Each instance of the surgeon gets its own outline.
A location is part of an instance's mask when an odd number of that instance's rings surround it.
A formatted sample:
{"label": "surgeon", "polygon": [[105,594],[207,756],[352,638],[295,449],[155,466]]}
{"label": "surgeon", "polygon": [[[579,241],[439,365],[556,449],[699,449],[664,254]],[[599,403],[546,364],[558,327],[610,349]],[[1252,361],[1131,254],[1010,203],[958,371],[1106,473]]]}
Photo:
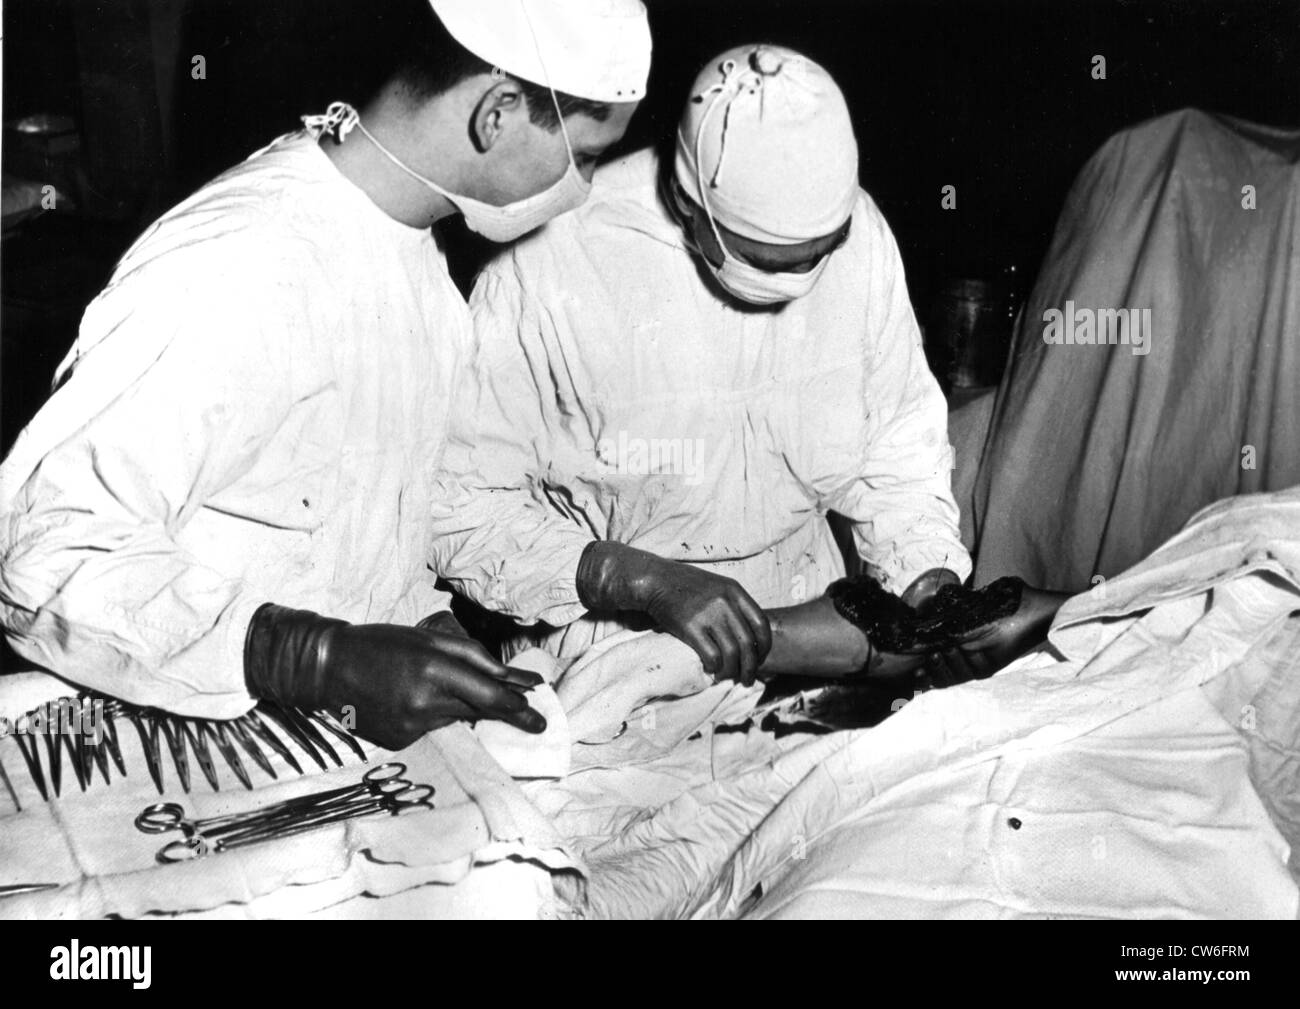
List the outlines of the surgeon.
{"label": "surgeon", "polygon": [[381,6],[390,30],[391,74],[360,110],[339,102],[212,182],[154,223],[124,256],[107,287],[87,309],[75,345],[58,371],[56,391],[0,469],[0,619],[15,650],[71,681],[121,698],[193,716],[234,718],[260,698],[351,713],[358,733],[393,749],[454,720],[500,719],[533,733],[545,725],[524,697],[535,677],[504,668],[460,631],[428,565],[435,466],[445,442],[454,389],[463,384],[471,321],[429,226],[454,214],[493,242],[511,241],[585,201],[595,158],[623,132],[645,90],[650,56],[648,22],[640,0],[418,0],[403,7]]}
{"label": "surgeon", "polygon": [[[655,625],[693,645],[710,673],[749,681],[762,669],[788,671],[805,647],[768,658],[774,611],[808,643],[809,615],[845,630],[829,606],[812,604],[846,570],[826,515],[834,510],[851,523],[853,554],[886,589],[923,608],[942,585],[960,583],[971,572],[951,491],[945,402],[926,364],[897,246],[883,215],[858,183],[858,149],[843,95],[825,70],[799,53],[774,45],[746,45],[711,60],[692,85],[669,158],[645,149],[598,170],[589,202],[498,256],[481,274],[471,297],[476,336],[475,385],[457,416],[446,465],[468,496],[439,498],[437,566],[461,591],[484,606],[537,626],[528,638],[569,659],[618,627]],[[839,658],[823,671],[847,672]]]}

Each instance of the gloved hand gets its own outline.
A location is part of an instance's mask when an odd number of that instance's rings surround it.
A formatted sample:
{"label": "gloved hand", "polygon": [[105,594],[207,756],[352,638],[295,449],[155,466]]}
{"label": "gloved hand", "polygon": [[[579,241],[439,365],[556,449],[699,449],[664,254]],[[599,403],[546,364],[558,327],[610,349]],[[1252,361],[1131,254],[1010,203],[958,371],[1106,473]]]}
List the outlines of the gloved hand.
{"label": "gloved hand", "polygon": [[435,612],[416,623],[417,628],[455,637],[469,639],[470,636],[450,610]]}
{"label": "gloved hand", "polygon": [[940,588],[946,585],[960,586],[963,582],[956,572],[945,568],[932,568],[918,576],[901,595],[902,601],[924,615],[929,612],[932,603]]}
{"label": "gloved hand", "polygon": [[699,654],[706,672],[715,677],[735,679],[750,685],[772,644],[771,632],[767,617],[746,591],[734,580],[615,542],[601,541],[591,543],[582,553],[576,577],[579,600],[591,611],[631,610],[646,613],[664,630],[684,641]]}
{"label": "gloved hand", "polygon": [[258,609],[248,627],[244,655],[245,677],[251,695],[288,705],[336,711],[348,705],[354,710],[356,733],[388,749],[400,750],[432,730],[459,720],[499,719],[530,733],[540,733],[547,727],[544,718],[530,707],[521,692],[543,681],[539,675],[502,666],[472,640],[427,629],[384,624],[357,625],[267,603]]}
{"label": "gloved hand", "polygon": [[1009,616],[972,631],[959,640],[957,647],[929,655],[925,665],[925,674],[934,687],[943,687],[975,679],[987,678],[1046,639],[1046,635],[1057,612],[1070,594],[1036,589],[1024,585],[1019,608]]}

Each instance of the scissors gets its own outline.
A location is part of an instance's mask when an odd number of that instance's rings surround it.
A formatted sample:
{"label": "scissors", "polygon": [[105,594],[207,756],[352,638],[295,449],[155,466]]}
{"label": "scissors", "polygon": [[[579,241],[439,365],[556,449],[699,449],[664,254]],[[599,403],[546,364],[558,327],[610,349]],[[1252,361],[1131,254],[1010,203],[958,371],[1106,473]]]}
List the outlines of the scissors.
{"label": "scissors", "polygon": [[174,830],[181,830],[188,835],[216,836],[231,828],[262,822],[272,822],[278,818],[321,809],[356,798],[371,795],[401,793],[412,784],[403,777],[407,765],[393,762],[380,765],[367,771],[360,783],[298,797],[250,811],[196,820],[187,818],[184,807],[177,803],[156,803],[145,808],[135,819],[136,827],[145,833],[164,833]]}
{"label": "scissors", "polygon": [[157,854],[157,860],[164,864],[201,858],[212,852],[218,853],[254,844],[296,836],[329,825],[381,812],[397,816],[435,807],[429,799],[433,792],[432,786],[403,783],[399,790],[355,800],[349,804],[326,808],[299,819],[285,819],[272,823],[262,823],[227,831],[214,840],[211,835],[193,834],[168,843]]}
{"label": "scissors", "polygon": [[359,784],[307,795],[249,812],[195,820],[187,818],[183,807],[175,803],[159,803],[145,808],[135,820],[137,828],[146,833],[162,833],[178,829],[185,834],[185,838],[171,842],[158,852],[158,860],[163,863],[190,860],[208,853],[298,834],[330,824],[379,812],[401,815],[421,809],[433,809],[431,799],[436,790],[432,786],[413,783],[402,777],[407,767],[399,763],[387,763],[367,771]]}

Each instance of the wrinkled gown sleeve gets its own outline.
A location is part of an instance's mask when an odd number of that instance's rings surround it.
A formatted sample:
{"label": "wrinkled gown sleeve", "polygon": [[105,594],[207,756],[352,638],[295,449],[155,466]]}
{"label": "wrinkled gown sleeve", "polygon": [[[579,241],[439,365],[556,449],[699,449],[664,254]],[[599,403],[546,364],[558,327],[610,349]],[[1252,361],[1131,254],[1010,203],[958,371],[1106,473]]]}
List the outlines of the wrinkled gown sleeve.
{"label": "wrinkled gown sleeve", "polygon": [[870,571],[890,590],[901,594],[916,576],[931,568],[948,567],[965,580],[971,570],[971,560],[960,539],[959,513],[951,491],[952,450],[948,442],[946,401],[926,362],[919,330],[908,296],[903,266],[894,237],[881,217],[876,218],[868,296],[869,318],[864,342],[867,416],[860,472],[852,474],[832,507],[852,522],[856,549]]}
{"label": "wrinkled gown sleeve", "polygon": [[460,591],[487,609],[510,615],[523,624],[543,623],[561,627],[586,613],[577,596],[575,574],[582,551],[596,536],[580,516],[566,515],[546,483],[546,460],[550,458],[550,426],[557,421],[546,405],[548,394],[533,378],[527,349],[543,346],[542,329],[555,324],[550,314],[535,302],[510,266],[514,258],[507,255],[481,273],[470,299],[475,344],[470,374],[462,385],[452,417],[435,511],[432,567]]}
{"label": "wrinkled gown sleeve", "polygon": [[295,374],[310,360],[309,317],[302,278],[266,268],[266,255],[247,249],[248,257],[224,256],[219,264],[179,252],[145,275],[119,278],[87,309],[78,343],[61,369],[66,379],[17,443],[0,474],[0,612],[15,650],[74,682],[135,702],[204,717],[235,717],[253,704],[244,687],[242,654],[246,625],[264,599],[249,595],[240,581],[199,562],[178,542],[192,516],[257,463],[260,449],[292,413]]}

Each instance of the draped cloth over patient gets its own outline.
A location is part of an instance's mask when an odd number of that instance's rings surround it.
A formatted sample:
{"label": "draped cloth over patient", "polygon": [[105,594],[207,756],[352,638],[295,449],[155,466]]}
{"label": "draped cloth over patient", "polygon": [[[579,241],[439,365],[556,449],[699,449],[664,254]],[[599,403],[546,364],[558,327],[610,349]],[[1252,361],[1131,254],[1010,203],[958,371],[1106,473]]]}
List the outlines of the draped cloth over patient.
{"label": "draped cloth over patient", "polygon": [[[1078,591],[1127,569],[1178,530],[1194,512],[1214,501],[1242,493],[1285,489],[1300,483],[1300,132],[1279,130],[1186,109],[1145,123],[1112,137],[1085,166],[1068,197],[1052,244],[1019,325],[1008,367],[998,391],[970,502],[977,551],[976,582],[1012,573],[1047,588]],[[1052,308],[1065,315],[1070,301],[1076,336],[1091,316],[1093,339],[1105,339],[1103,311],[1150,309],[1150,346],[1045,343]]]}
{"label": "draped cloth over patient", "polygon": [[914,917],[1295,918],[1300,903],[1300,489],[1234,498],[1203,510],[1183,531],[1131,570],[1067,602],[1055,620],[1048,645],[991,678],[913,696],[876,728],[779,739],[755,725],[751,701],[734,682],[708,685],[693,654],[679,642],[607,637],[564,674],[557,687],[576,740],[573,771],[565,780],[525,786],[525,793],[574,844],[589,873],[590,915],[626,917]]}

